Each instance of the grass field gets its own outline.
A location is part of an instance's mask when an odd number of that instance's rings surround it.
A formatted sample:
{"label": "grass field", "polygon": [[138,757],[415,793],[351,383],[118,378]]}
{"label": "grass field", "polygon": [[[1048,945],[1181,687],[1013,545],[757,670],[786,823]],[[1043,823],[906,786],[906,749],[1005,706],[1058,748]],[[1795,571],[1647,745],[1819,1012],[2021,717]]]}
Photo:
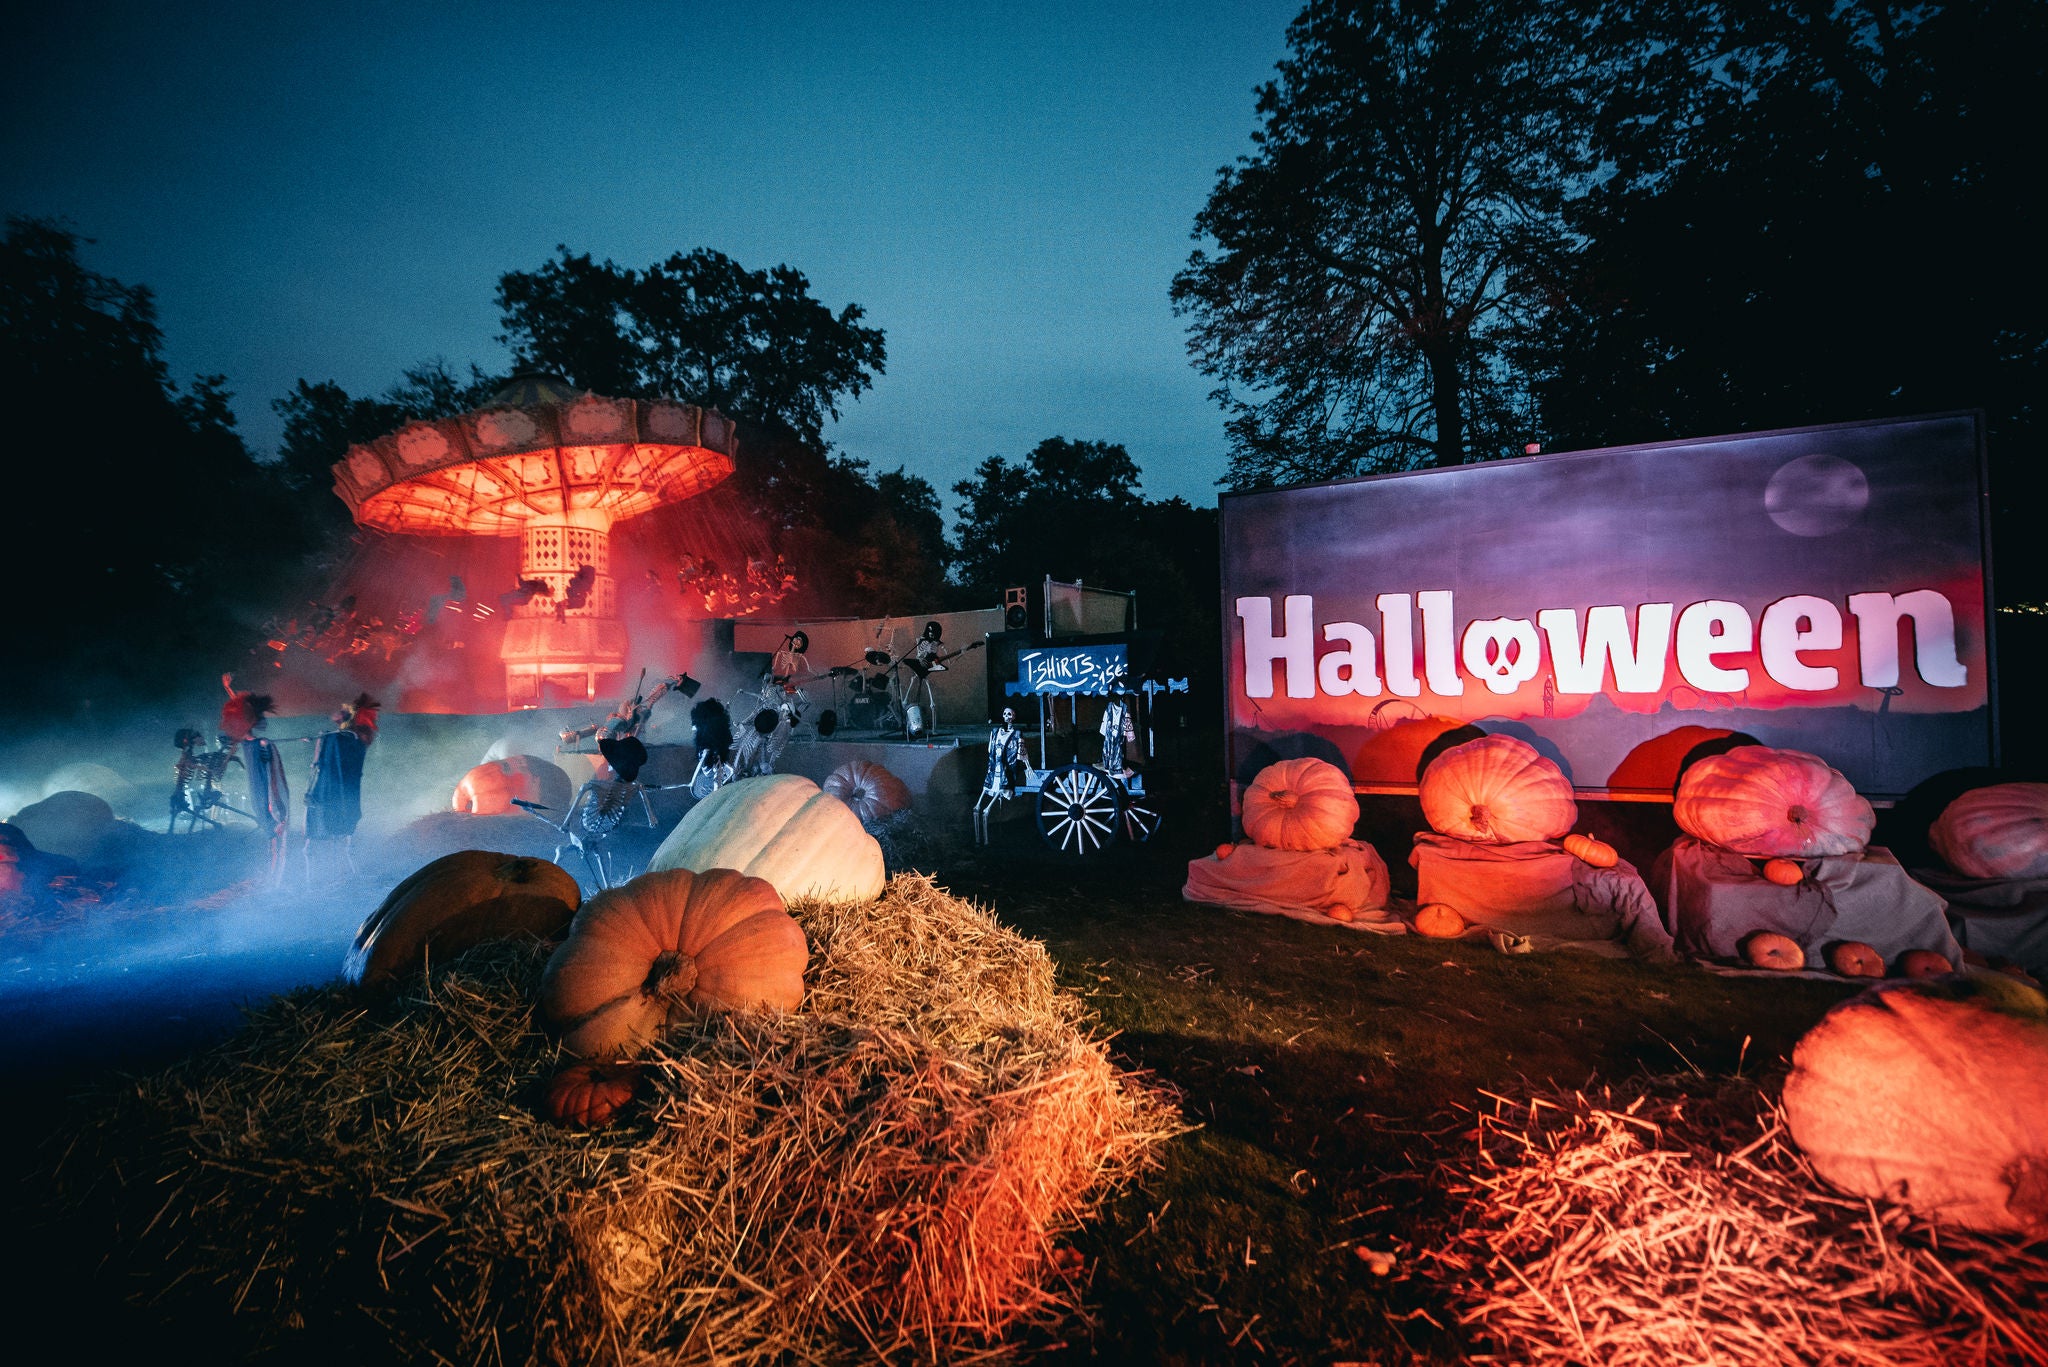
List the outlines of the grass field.
{"label": "grass field", "polygon": [[[948,881],[1051,947],[1066,985],[1090,1000],[1127,1064],[1148,1070],[1180,1090],[1192,1131],[1168,1145],[1163,1166],[1080,1241],[1098,1267],[1092,1289],[1098,1322],[1065,1351],[1127,1361],[1461,1361],[1464,1351],[1437,1285],[1406,1274],[1435,1214],[1431,1191],[1414,1177],[1471,1119],[1460,1110],[1533,1081],[1577,1087],[1645,1072],[1771,1073],[1807,1026],[1854,989],[1828,980],[1718,977],[1691,966],[1660,968],[1575,954],[1504,956],[1485,945],[1388,936],[1184,904],[1178,894],[1189,848],[1114,849],[1090,864],[1055,861],[1014,839],[981,858],[961,858]],[[1394,1272],[1378,1277],[1359,1249],[1397,1255]]]}

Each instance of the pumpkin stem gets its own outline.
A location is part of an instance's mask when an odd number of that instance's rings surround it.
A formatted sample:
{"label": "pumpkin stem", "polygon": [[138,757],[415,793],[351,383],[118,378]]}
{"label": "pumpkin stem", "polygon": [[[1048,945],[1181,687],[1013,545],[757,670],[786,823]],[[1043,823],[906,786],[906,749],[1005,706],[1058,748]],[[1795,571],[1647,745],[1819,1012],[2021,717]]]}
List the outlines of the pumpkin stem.
{"label": "pumpkin stem", "polygon": [[1803,805],[1794,805],[1789,808],[1787,814],[1788,820],[1795,824],[1805,824],[1809,818],[1809,813]]}
{"label": "pumpkin stem", "polygon": [[695,984],[698,976],[694,958],[679,951],[664,951],[655,958],[643,989],[647,995],[664,998],[679,1003],[685,1000]]}
{"label": "pumpkin stem", "polygon": [[2038,1155],[2028,1154],[2016,1159],[2001,1175],[2011,1190],[2006,1202],[2009,1210],[2028,1225],[2037,1227],[2048,1222],[2048,1160]]}
{"label": "pumpkin stem", "polygon": [[1294,791],[1285,789],[1276,789],[1270,795],[1270,799],[1274,806],[1283,809],[1292,809],[1297,805],[1298,796]]}
{"label": "pumpkin stem", "polygon": [[1483,805],[1473,805],[1470,810],[1470,818],[1472,826],[1483,835],[1491,835],[1491,818],[1487,807]]}

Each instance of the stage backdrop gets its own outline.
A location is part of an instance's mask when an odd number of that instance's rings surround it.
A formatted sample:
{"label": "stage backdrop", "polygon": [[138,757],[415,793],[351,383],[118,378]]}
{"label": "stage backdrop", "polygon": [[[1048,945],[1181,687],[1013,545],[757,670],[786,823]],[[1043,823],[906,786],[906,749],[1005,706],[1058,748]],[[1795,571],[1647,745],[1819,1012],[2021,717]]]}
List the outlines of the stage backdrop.
{"label": "stage backdrop", "polygon": [[1986,522],[1980,415],[1966,413],[1559,454],[1222,498],[1224,618],[1231,778],[1272,754],[1309,753],[1343,759],[1361,791],[1413,791],[1417,762],[1432,739],[1462,724],[1524,737],[1559,761],[1579,789],[1621,797],[1669,796],[1680,758],[1695,745],[1733,731],[1821,755],[1870,796],[1897,796],[1942,769],[1995,763],[1996,737],[1987,635]]}

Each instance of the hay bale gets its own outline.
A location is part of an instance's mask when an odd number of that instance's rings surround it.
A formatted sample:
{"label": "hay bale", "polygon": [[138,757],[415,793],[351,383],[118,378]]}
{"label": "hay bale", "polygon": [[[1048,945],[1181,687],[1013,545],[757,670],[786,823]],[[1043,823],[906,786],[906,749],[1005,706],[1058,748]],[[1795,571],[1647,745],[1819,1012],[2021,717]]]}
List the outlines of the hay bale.
{"label": "hay bale", "polygon": [[294,1325],[410,1360],[600,1363],[669,1360],[954,1358],[1070,1312],[1074,1288],[1054,1254],[1054,1241],[1139,1168],[1178,1121],[1156,1089],[1116,1070],[1078,1002],[1057,990],[1046,950],[920,877],[901,877],[870,905],[793,908],[813,944],[810,987],[802,1013],[708,1017],[672,1035],[648,1062],[648,1099],[616,1129],[592,1134],[546,1126],[531,1105],[562,1059],[535,1026],[531,1004],[547,949],[533,942],[483,945],[373,1007],[328,990],[275,999],[227,1044],[97,1101],[56,1176],[73,1227],[118,1255],[109,1271],[153,1299],[253,1317],[264,1347],[291,1343]]}
{"label": "hay bale", "polygon": [[1671,1076],[1587,1094],[1544,1088],[1480,1110],[1470,1148],[1441,1162],[1434,1176],[1451,1201],[1451,1230],[1421,1254],[1470,1333],[1498,1353],[1485,1359],[1534,1364],[1624,1363],[1674,1367],[1764,1362],[1940,1367],[1964,1361],[1998,1367],[2048,1362],[2048,1245],[1934,1226],[1902,1207],[1836,1195],[1791,1141],[1781,1109],[1769,1093],[1750,1081]]}

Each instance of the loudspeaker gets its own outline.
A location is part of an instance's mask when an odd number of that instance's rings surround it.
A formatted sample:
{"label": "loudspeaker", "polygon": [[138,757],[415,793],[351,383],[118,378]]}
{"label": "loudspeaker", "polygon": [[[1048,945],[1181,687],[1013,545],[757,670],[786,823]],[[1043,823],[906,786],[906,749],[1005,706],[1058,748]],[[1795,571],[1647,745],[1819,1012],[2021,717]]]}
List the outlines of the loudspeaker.
{"label": "loudspeaker", "polygon": [[1023,604],[1013,603],[1006,606],[1004,618],[1006,629],[1014,631],[1024,629],[1028,623],[1028,610]]}
{"label": "loudspeaker", "polygon": [[819,737],[830,737],[837,728],[838,720],[836,712],[831,709],[827,709],[819,714],[816,723],[816,729]]}

